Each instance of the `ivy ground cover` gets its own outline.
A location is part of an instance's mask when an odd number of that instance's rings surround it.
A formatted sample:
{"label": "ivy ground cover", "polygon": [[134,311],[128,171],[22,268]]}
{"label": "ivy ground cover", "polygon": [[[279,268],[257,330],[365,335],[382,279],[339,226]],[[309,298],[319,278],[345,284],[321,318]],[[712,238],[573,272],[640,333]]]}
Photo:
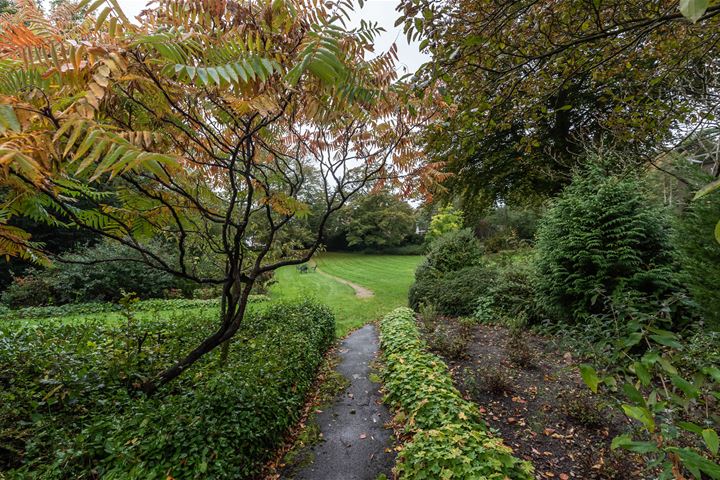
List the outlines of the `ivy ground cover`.
{"label": "ivy ground cover", "polygon": [[296,421],[323,355],[334,339],[334,319],[328,308],[309,302],[272,304],[252,313],[232,343],[226,361],[222,362],[220,349],[207,355],[184,375],[149,398],[136,389],[145,379],[168,365],[216,327],[217,315],[199,315],[203,310],[187,309],[186,314],[155,320],[136,320],[130,312],[125,322],[106,322],[102,315],[76,322],[55,321],[31,322],[0,320],[0,470],[7,479],[142,479],[249,478],[255,476],[287,431]]}
{"label": "ivy ground cover", "polygon": [[502,439],[493,436],[480,418],[480,414],[475,404],[465,400],[454,386],[446,365],[439,357],[427,351],[427,346],[421,338],[412,309],[399,308],[386,315],[380,323],[384,365],[383,378],[386,391],[386,400],[396,412],[396,421],[402,424],[408,442],[398,456],[396,472],[400,479],[446,479],[529,480],[533,478],[531,464],[514,457],[511,449],[502,443]]}

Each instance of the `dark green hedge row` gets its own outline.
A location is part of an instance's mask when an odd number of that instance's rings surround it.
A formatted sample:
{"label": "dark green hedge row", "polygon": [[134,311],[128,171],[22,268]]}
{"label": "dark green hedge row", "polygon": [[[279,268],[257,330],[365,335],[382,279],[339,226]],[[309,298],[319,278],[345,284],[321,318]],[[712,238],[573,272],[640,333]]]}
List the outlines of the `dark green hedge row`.
{"label": "dark green hedge row", "polygon": [[[0,319],[40,319],[90,315],[105,313],[119,313],[123,311],[123,307],[119,303],[99,302],[69,304],[54,306],[28,307],[17,309],[10,309],[0,305]],[[212,308],[219,309],[220,304],[219,297],[210,299],[155,299],[141,300],[133,303],[131,308],[133,312],[157,312],[180,311],[191,309]],[[268,300],[266,295],[250,295],[250,302],[254,304]]]}
{"label": "dark green hedge row", "polygon": [[400,308],[387,315],[381,322],[381,343],[385,365],[383,375],[387,402],[399,412],[397,418],[404,419],[406,432],[411,436],[411,440],[399,454],[396,471],[400,479],[498,479],[529,480],[533,478],[531,465],[514,457],[511,449],[503,444],[501,439],[492,436],[483,422],[476,405],[463,399],[460,393],[454,386],[446,366],[440,358],[427,352],[426,345],[420,336],[412,309]]}
{"label": "dark green hedge row", "polygon": [[[123,309],[118,303],[102,302],[89,302],[91,303],[69,304],[57,306],[41,306],[12,309],[0,307],[0,319],[16,318],[28,319],[33,318],[41,318],[60,317],[80,315],[89,315],[102,313],[119,312]],[[170,300],[158,299],[136,301],[132,306],[132,310],[138,312],[166,310],[178,310],[209,307],[219,307],[219,299],[174,299]]]}
{"label": "dark green hedge row", "polygon": [[0,322],[0,468],[8,479],[179,479],[229,479],[253,477],[296,420],[322,358],[334,337],[334,317],[326,307],[309,302],[273,305],[250,315],[231,347],[227,363],[221,366],[217,350],[206,356],[188,372],[149,399],[132,387],[159,370],[198,343],[213,328],[216,318],[201,318],[194,310],[172,321],[146,321],[112,326],[97,320],[74,323],[51,322],[33,323]]}

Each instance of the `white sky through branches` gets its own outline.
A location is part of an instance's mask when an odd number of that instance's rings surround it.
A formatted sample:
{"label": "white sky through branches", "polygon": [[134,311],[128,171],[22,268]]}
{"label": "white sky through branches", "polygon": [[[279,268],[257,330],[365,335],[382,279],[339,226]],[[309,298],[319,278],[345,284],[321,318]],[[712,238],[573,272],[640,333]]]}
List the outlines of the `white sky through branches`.
{"label": "white sky through branches", "polygon": [[[398,0],[365,0],[362,10],[355,1],[356,6],[351,16],[352,22],[349,27],[359,26],[361,20],[376,22],[386,30],[377,40],[376,53],[381,53],[389,49],[393,42],[397,43],[399,60],[398,65],[398,73],[401,77],[404,73],[414,73],[420,65],[429,60],[429,56],[422,54],[418,49],[418,43],[409,44],[402,32],[402,27],[395,27],[394,24],[399,15],[395,10]],[[122,8],[129,18],[133,18],[147,5],[147,0],[118,0]]]}

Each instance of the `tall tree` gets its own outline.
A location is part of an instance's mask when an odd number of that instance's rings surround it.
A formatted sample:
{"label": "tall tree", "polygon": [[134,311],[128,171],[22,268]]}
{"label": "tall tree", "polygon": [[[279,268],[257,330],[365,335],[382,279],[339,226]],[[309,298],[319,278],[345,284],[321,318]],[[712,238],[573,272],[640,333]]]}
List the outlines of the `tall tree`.
{"label": "tall tree", "polygon": [[[720,71],[720,5],[694,11],[695,24],[682,17],[677,0],[646,2],[638,0],[513,0],[498,2],[487,0],[402,0],[400,8],[408,37],[422,39],[421,45],[434,57],[419,73],[419,82],[435,82],[448,105],[448,116],[427,130],[428,151],[438,160],[447,161],[447,170],[456,174],[450,184],[472,196],[480,193],[488,204],[497,199],[525,201],[534,195],[554,194],[566,182],[587,144],[601,144],[632,153],[638,163],[645,164],[688,128],[713,122],[717,114]],[[703,3],[689,0],[685,4]]]}
{"label": "tall tree", "polygon": [[[378,27],[367,24],[351,30],[340,27],[347,14],[343,3],[285,0],[237,2],[231,0],[159,1],[143,12],[139,26],[130,22],[114,0],[62,9],[60,16],[48,18],[30,2],[24,2],[16,15],[0,20],[0,182],[10,192],[0,209],[0,248],[4,254],[41,258],[47,253],[23,231],[6,223],[12,216],[25,215],[55,225],[68,225],[107,237],[140,253],[143,261],[160,270],[203,284],[222,286],[222,308],[217,330],[166,370],[144,383],[149,393],[181,374],[202,356],[233,337],[243,321],[250,291],[258,278],[280,267],[307,261],[318,248],[325,224],[353,195],[371,183],[419,171],[411,137],[422,119],[422,108],[404,108],[413,102],[404,85],[396,82],[394,48],[367,61]],[[308,171],[320,172],[322,212],[309,247],[290,241],[284,233],[310,210],[302,194]],[[170,262],[147,247],[148,238],[160,235],[176,247],[178,261]],[[197,268],[196,258],[214,259],[223,274],[210,275]],[[85,11],[80,23],[75,13]]]}
{"label": "tall tree", "polygon": [[388,190],[370,193],[358,198],[347,212],[348,221],[345,227],[347,241],[350,246],[365,248],[379,248],[397,246],[403,244],[415,231],[415,215],[412,207]]}

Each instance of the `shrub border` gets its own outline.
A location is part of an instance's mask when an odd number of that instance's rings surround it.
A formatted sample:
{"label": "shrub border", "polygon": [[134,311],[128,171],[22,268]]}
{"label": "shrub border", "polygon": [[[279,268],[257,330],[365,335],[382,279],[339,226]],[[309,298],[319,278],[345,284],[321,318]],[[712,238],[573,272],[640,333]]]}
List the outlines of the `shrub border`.
{"label": "shrub border", "polygon": [[513,456],[511,448],[503,444],[502,438],[494,437],[482,420],[477,405],[464,399],[454,386],[446,364],[438,357],[428,352],[426,343],[421,339],[413,311],[408,308],[399,308],[386,315],[380,322],[380,339],[384,364],[382,373],[386,395],[385,400],[396,413],[395,419],[409,439],[398,456],[395,472],[399,479],[497,479],[530,480],[534,479],[532,465]]}

